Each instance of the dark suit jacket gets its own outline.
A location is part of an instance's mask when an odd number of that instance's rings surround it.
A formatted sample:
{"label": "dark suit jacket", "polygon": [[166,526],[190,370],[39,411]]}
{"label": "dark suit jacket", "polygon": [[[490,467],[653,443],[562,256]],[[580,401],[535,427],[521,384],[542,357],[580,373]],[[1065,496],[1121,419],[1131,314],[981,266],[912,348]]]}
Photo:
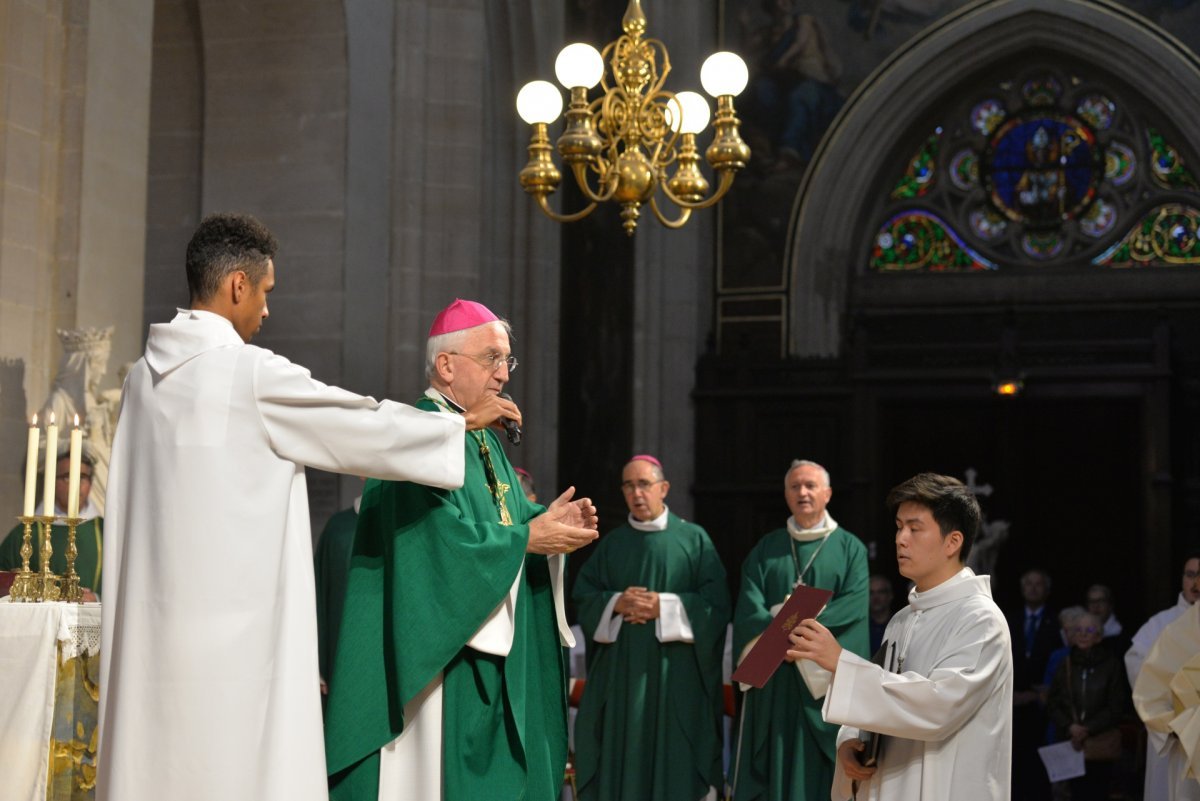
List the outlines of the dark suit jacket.
{"label": "dark suit jacket", "polygon": [[1063,645],[1056,612],[1048,607],[1044,608],[1027,657],[1024,628],[1025,610],[1023,605],[1017,612],[1008,615],[1008,619],[1013,650],[1014,690],[1027,690],[1042,682],[1048,658],[1052,652]]}

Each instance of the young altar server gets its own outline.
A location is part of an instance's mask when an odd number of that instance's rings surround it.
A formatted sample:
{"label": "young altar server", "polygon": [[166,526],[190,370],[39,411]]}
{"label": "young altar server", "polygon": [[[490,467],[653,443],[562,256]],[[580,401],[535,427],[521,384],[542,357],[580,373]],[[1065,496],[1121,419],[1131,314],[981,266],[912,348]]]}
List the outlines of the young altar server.
{"label": "young altar server", "polygon": [[[887,502],[895,517],[898,572],[915,583],[907,606],[893,617],[884,634],[891,671],[842,649],[826,628],[813,619],[802,621],[793,631],[789,659],[811,659],[834,674],[823,708],[825,720],[841,724],[832,793],[833,801],[855,798],[876,801],[1008,801],[1010,794],[1013,678],[1009,635],[1005,618],[991,597],[989,578],[963,567],[979,527],[980,509],[972,493],[957,479],[924,472],[892,489]],[[865,731],[883,735],[876,764],[869,768],[860,762]]]}

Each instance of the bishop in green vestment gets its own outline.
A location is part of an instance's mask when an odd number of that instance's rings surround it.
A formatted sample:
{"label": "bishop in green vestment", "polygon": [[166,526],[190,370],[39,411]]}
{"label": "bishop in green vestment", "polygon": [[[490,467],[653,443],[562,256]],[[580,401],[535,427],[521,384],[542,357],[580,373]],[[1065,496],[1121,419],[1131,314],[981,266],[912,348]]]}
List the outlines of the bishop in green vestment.
{"label": "bishop in green vestment", "polygon": [[[837,525],[825,508],[832,494],[827,470],[811,461],[796,461],[785,477],[785,497],[792,514],[784,527],[766,534],[745,558],[734,618],[734,652],[740,662],[798,583],[834,591],[829,602],[818,618],[844,647],[861,656],[868,656],[868,563],[865,545],[854,535]],[[762,689],[745,688],[737,731],[742,732],[735,745],[732,783],[735,801],[828,801],[832,784],[838,726],[823,722],[821,708],[829,674],[807,660],[792,664],[784,662]]]}
{"label": "bishop in green vestment", "polygon": [[[85,450],[80,466],[79,515],[85,520],[76,527],[76,542],[77,554],[74,565],[81,587],[98,595],[101,591],[101,576],[103,545],[103,522],[90,498],[93,466]],[[19,571],[23,564],[20,552],[23,542],[24,525],[18,523],[0,544],[0,570]],[[66,556],[68,540],[68,526],[55,524],[51,526],[51,571],[61,576],[67,571]],[[58,458],[57,466],[54,514],[65,517],[68,498],[70,460],[69,455]],[[35,523],[31,531],[32,554],[29,569],[36,572],[40,565],[40,550],[38,528]],[[40,504],[35,513],[41,516],[43,512]]]}
{"label": "bishop in green vestment", "polygon": [[658,459],[644,455],[635,457],[624,467],[622,487],[630,513],[628,522],[605,535],[579,573],[573,592],[590,657],[587,679],[574,728],[577,781],[581,801],[697,801],[724,786],[721,760],[723,700],[722,659],[730,607],[725,571],[705,530],[670,513],[664,503],[669,487]]}
{"label": "bishop in green vestment", "polygon": [[405,482],[368,481],[362,499],[326,713],[326,752],[333,801],[522,799],[552,801],[560,792],[567,753],[566,672],[562,646],[571,641],[562,606],[563,555],[596,538],[595,508],[588,499],[572,501],[570,489],[545,509],[528,501],[495,433],[487,428],[503,419],[522,421],[514,403],[498,397],[517,361],[510,356],[508,326],[480,304],[458,300],[439,315],[430,332],[426,369],[432,385],[417,407],[466,416],[468,430],[463,488],[451,492]]}

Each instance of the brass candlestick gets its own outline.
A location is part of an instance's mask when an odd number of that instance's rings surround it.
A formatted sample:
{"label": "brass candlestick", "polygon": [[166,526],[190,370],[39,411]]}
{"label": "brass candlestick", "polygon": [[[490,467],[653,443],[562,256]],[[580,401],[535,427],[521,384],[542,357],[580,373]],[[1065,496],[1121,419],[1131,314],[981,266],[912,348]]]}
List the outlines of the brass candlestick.
{"label": "brass candlestick", "polygon": [[40,536],[39,545],[39,572],[36,578],[37,586],[37,601],[41,602],[59,600],[61,596],[60,577],[50,571],[50,562],[53,551],[51,540],[51,531],[55,516],[51,515],[42,515],[36,517],[39,527]]}
{"label": "brass candlestick", "polygon": [[32,525],[37,518],[30,516],[18,516],[17,518],[23,526],[23,538],[20,552],[22,559],[22,567],[15,578],[10,591],[12,600],[18,602],[26,602],[36,600],[36,576],[30,569],[30,561],[32,554]]}
{"label": "brass candlestick", "polygon": [[68,542],[66,552],[66,571],[63,578],[62,591],[62,600],[79,603],[83,601],[80,585],[80,579],[75,570],[75,561],[77,557],[76,528],[83,518],[75,517],[67,517],[63,519],[68,528]]}

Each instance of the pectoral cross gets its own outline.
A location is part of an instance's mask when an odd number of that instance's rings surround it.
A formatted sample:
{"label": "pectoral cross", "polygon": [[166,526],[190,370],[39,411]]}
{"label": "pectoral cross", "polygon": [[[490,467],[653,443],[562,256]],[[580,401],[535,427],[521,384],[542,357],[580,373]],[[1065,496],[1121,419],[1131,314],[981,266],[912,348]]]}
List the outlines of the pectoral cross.
{"label": "pectoral cross", "polygon": [[485,474],[489,490],[498,508],[501,525],[508,526],[514,525],[506,502],[506,496],[512,486],[499,481],[490,457],[490,449],[480,435],[479,440],[479,451],[484,464]]}
{"label": "pectoral cross", "polygon": [[507,483],[498,483],[494,486],[489,488],[495,499],[499,509],[501,525],[508,526],[514,525],[506,503],[506,496],[511,488]]}

